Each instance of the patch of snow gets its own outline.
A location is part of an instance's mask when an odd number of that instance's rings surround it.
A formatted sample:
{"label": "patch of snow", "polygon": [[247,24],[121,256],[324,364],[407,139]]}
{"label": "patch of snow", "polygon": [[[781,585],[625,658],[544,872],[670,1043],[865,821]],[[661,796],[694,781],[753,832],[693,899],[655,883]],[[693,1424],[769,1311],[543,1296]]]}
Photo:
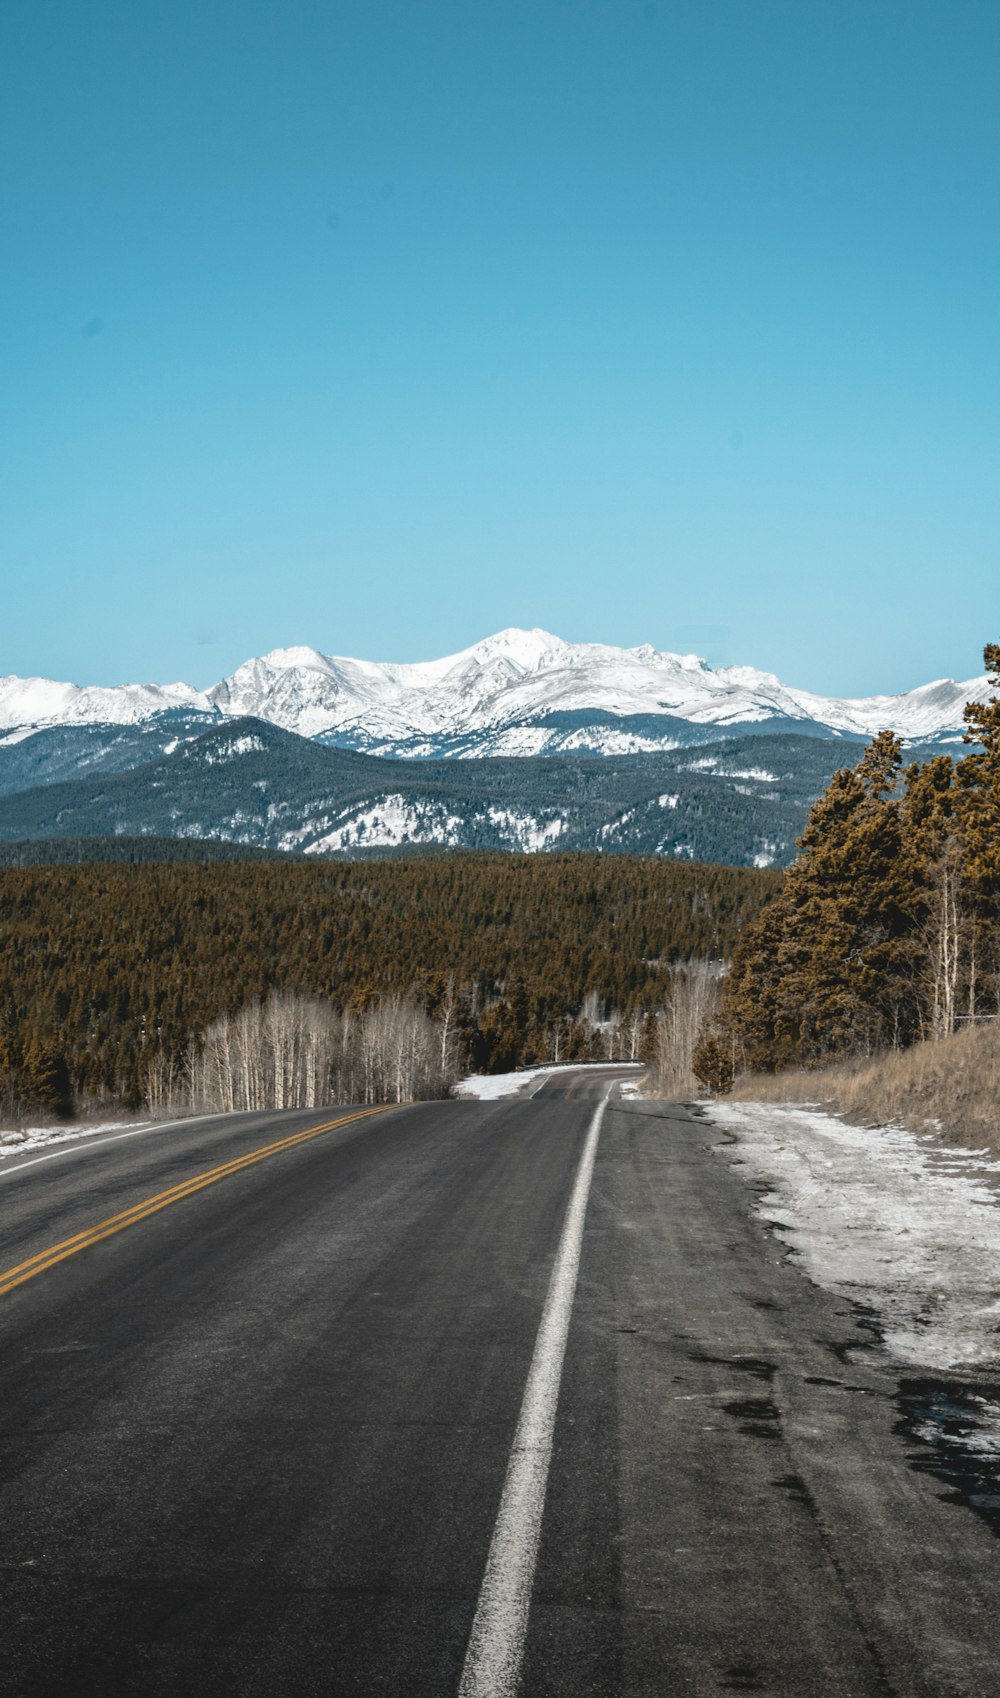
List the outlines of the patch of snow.
{"label": "patch of snow", "polygon": [[659,807],[673,809],[678,806],[680,799],[679,794],[673,793],[665,793],[658,797],[657,802]]}
{"label": "patch of snow", "polygon": [[512,847],[531,853],[540,852],[552,846],[567,828],[567,822],[560,816],[541,826],[534,816],[494,807],[488,810],[489,822],[501,829]]}
{"label": "patch of snow", "polygon": [[18,1156],[30,1151],[76,1139],[117,1131],[134,1129],[154,1122],[130,1120],[89,1125],[64,1125],[45,1127],[28,1127],[15,1130],[0,1130],[0,1159]]}
{"label": "patch of snow", "polygon": [[[462,819],[441,809],[421,809],[397,793],[388,794],[368,808],[348,818],[321,837],[308,844],[305,852],[314,855],[361,847],[394,847],[407,843],[453,843],[463,824]],[[308,830],[322,829],[321,822],[315,822]],[[301,838],[305,831],[286,835]]]}
{"label": "patch of snow", "polygon": [[[585,1069],[586,1064],[577,1063],[553,1064],[523,1069],[515,1072],[491,1075],[472,1075],[458,1082],[454,1088],[454,1095],[462,1098],[491,1101],[523,1093],[526,1085],[534,1085],[549,1075],[564,1073],[577,1073]],[[635,1068],[635,1063],[599,1063],[600,1068]],[[624,1095],[627,1086],[624,1081],[619,1088]]]}
{"label": "patch of snow", "polygon": [[558,735],[545,727],[531,726],[518,726],[506,728],[481,742],[477,739],[476,747],[468,752],[475,753],[481,747],[483,753],[496,757],[526,758],[554,752],[560,745]]}
{"label": "patch of snow", "polygon": [[491,1075],[473,1075],[458,1082],[454,1088],[454,1096],[482,1101],[493,1101],[508,1096],[513,1096],[523,1092],[525,1087],[539,1080],[548,1073],[570,1070],[566,1068],[552,1066],[528,1068],[515,1072]]}
{"label": "patch of snow", "polygon": [[901,1127],[860,1128],[819,1110],[787,1105],[713,1102],[706,1105],[712,1118],[736,1137],[737,1169],[749,1180],[771,1186],[757,1206],[804,1272],[818,1285],[870,1308],[878,1315],[884,1351],[899,1363],[937,1368],[1000,1366],[1000,1197],[995,1183],[1000,1177],[1000,1160],[944,1148]]}
{"label": "patch of snow", "polygon": [[263,751],[266,746],[262,738],[254,734],[247,734],[217,744],[211,748],[196,751],[206,765],[226,764],[230,761],[252,752]]}
{"label": "patch of snow", "polygon": [[34,725],[27,725],[0,735],[0,748],[11,747],[38,734],[42,727]]}
{"label": "patch of snow", "polygon": [[548,752],[575,752],[579,750],[596,750],[605,755],[620,755],[667,752],[675,750],[679,745],[675,736],[657,736],[620,730],[612,726],[598,724],[588,728],[553,736]]}
{"label": "patch of snow", "polygon": [[635,817],[636,809],[629,809],[615,819],[601,827],[598,835],[603,840],[616,834]]}

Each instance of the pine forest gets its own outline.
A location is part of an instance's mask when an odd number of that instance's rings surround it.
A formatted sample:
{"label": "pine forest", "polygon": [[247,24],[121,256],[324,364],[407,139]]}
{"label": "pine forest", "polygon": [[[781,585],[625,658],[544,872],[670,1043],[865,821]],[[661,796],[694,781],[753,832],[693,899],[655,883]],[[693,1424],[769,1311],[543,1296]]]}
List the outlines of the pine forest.
{"label": "pine forest", "polygon": [[[404,1023],[414,1055],[429,1042],[420,1018],[446,1024],[455,1065],[495,1071],[547,1059],[639,1052],[680,962],[730,957],[740,930],[781,886],[778,872],[655,859],[588,855],[515,856],[472,853],[378,862],[316,864],[265,859],[128,862],[105,860],[0,868],[0,1109],[7,1116],[158,1102],[183,1067],[206,1069],[206,1035],[218,1049],[243,1009],[269,1032],[274,997],[300,998],[302,1043],[313,1027],[310,999],[321,999],[340,1019],[338,1050],[323,1062],[333,1089],[340,1062],[349,1021],[353,1044],[375,1030],[389,1005],[408,1010]],[[433,1069],[419,1063],[418,1088],[432,1089]],[[239,1100],[231,1083],[218,1086],[219,1105]],[[370,1071],[364,1077],[373,1093],[386,1087]]]}
{"label": "pine forest", "polygon": [[741,1071],[773,1072],[906,1048],[919,1041],[947,1038],[964,1026],[986,1024],[1000,1017],[1000,644],[985,647],[986,668],[996,695],[965,708],[967,753],[956,761],[947,753],[907,766],[900,740],[885,732],[873,739],[858,767],[838,772],[811,812],[798,855],[776,896],[740,935],[719,1008],[696,1053],[696,1073],[711,1090],[726,1090]]}

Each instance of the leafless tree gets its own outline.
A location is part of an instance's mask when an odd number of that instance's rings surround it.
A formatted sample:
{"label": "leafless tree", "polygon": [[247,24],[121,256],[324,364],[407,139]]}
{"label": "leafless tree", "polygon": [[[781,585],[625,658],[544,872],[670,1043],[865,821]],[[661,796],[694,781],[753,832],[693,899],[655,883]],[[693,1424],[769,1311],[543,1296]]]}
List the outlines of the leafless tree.
{"label": "leafless tree", "polygon": [[[396,1102],[445,1096],[458,1073],[453,1012],[446,1022],[434,1019],[411,998],[391,998],[371,1004],[360,1013],[340,1012],[323,1000],[287,993],[273,993],[266,1002],[248,1005],[233,1015],[223,1014],[211,1025],[188,1057],[188,1100],[193,1107],[226,1112],[273,1108],[316,1107],[326,1102]],[[151,1093],[161,1091],[160,1073],[148,1081]]]}
{"label": "leafless tree", "polygon": [[144,1089],[145,1102],[154,1116],[167,1116],[174,1112],[186,1097],[186,1074],[182,1063],[175,1057],[161,1050],[155,1053],[146,1070]]}
{"label": "leafless tree", "polygon": [[693,1074],[691,1064],[694,1051],[717,1006],[721,978],[725,969],[717,962],[693,961],[676,967],[672,973],[669,1000],[656,1016],[654,1048],[651,1072],[653,1087],[658,1095],[666,1097],[686,1097],[700,1094],[700,1088]]}

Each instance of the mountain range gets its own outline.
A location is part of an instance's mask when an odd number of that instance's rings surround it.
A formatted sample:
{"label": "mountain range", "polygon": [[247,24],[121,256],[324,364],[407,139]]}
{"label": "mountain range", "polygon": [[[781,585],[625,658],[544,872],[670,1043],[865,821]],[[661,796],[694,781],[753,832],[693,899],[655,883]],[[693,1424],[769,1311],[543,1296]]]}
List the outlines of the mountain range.
{"label": "mountain range", "polygon": [[255,717],[307,738],[396,758],[497,755],[518,757],[560,752],[639,753],[678,746],[679,742],[758,728],[865,738],[884,728],[923,742],[956,738],[962,730],[962,709],[966,701],[986,699],[987,679],[937,681],[897,695],[837,700],[785,685],[773,675],[743,665],[714,669],[696,655],[676,655],[645,646],[631,649],[565,642],[541,630],[508,629],[441,660],[404,664],[378,663],[321,654],[312,648],[281,648],[249,661],[204,692],[184,683],[85,687],[42,679],[0,678],[0,734],[71,724],[135,725],[173,712],[208,720]]}
{"label": "mountain range", "polygon": [[988,679],[930,684],[901,695],[841,701],[794,689],[750,667],[711,668],[697,657],[564,642],[543,632],[511,630],[441,661],[396,666],[329,657],[307,649],[281,649],[249,662],[206,692],[183,684],[89,688],[37,679],[0,679],[0,843],[109,836],[198,840],[320,856],[407,852],[419,847],[636,852],[747,864],[782,865],[790,859],[811,802],[837,767],[853,763],[874,731],[887,727],[905,736],[915,758],[960,741],[964,702],[989,695]]}

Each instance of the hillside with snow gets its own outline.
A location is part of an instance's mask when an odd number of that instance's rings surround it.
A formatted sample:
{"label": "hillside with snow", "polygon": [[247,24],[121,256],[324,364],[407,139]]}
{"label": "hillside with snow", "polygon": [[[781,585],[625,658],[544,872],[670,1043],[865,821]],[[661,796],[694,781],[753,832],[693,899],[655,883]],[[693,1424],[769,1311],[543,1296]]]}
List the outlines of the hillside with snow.
{"label": "hillside with snow", "polygon": [[257,719],[225,719],[199,731],[192,722],[160,752],[155,734],[143,740],[137,727],[88,746],[80,733],[98,728],[48,728],[6,750],[0,741],[0,843],[100,836],[181,838],[324,856],[395,852],[436,847],[511,851],[594,850],[770,866],[789,858],[810,800],[844,758],[857,759],[862,746],[788,735],[768,739],[769,770],[753,762],[751,743],[738,739],[655,755],[403,761],[332,747]]}

